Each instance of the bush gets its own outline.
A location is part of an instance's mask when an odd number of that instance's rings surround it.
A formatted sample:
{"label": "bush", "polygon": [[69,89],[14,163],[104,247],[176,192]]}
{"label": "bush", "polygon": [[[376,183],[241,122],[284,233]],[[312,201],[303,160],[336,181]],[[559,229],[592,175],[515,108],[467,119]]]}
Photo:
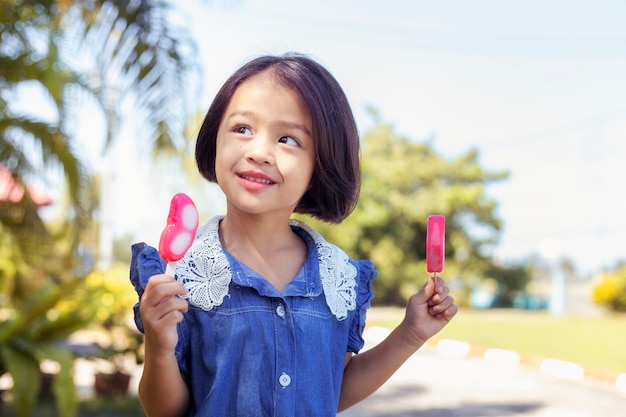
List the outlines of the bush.
{"label": "bush", "polygon": [[12,377],[14,385],[11,391],[13,399],[12,406],[18,415],[26,416],[35,404],[41,384],[40,375],[40,364],[46,359],[60,364],[60,370],[53,380],[52,391],[56,400],[56,404],[60,417],[70,417],[76,415],[76,406],[75,389],[72,376],[73,356],[61,343],[73,332],[87,325],[94,316],[93,303],[89,293],[81,290],[83,281],[78,279],[57,285],[50,283],[44,285],[24,300],[16,301],[0,308],[0,375],[8,372]]}
{"label": "bush", "polygon": [[596,304],[607,307],[613,311],[620,312],[626,311],[626,265],[620,265],[615,271],[603,274],[600,277],[597,284],[593,287],[593,300]]}
{"label": "bush", "polygon": [[87,276],[86,283],[87,290],[99,293],[96,312],[97,325],[92,327],[99,328],[102,337],[96,342],[101,349],[96,356],[108,360],[111,366],[110,373],[125,372],[131,371],[125,368],[129,365],[127,359],[131,356],[135,363],[143,363],[142,353],[143,335],[137,331],[132,315],[133,307],[138,298],[129,280],[129,266],[125,263],[116,263],[105,271],[94,271]]}

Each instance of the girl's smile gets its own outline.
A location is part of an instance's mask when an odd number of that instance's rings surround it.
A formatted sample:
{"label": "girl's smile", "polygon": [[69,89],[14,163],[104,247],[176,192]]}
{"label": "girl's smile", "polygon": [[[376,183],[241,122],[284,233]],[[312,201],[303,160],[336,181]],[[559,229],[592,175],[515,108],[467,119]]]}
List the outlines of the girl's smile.
{"label": "girl's smile", "polygon": [[261,190],[275,183],[270,178],[259,172],[247,172],[237,174],[241,180],[242,186],[247,189],[251,191]]}

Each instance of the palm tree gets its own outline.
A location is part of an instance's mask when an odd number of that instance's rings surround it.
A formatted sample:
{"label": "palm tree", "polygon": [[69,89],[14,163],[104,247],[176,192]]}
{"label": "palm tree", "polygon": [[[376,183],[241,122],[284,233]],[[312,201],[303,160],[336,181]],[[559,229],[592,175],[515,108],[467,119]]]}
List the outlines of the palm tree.
{"label": "palm tree", "polygon": [[[50,169],[60,168],[64,175],[71,204],[69,228],[77,237],[93,207],[89,199],[88,171],[74,152],[76,139],[72,131],[81,107],[88,100],[95,101],[102,110],[106,127],[105,140],[102,152],[105,157],[110,147],[120,136],[121,127],[131,119],[139,146],[157,151],[182,149],[185,144],[183,133],[187,117],[189,99],[186,87],[199,69],[195,56],[195,44],[189,33],[170,22],[173,11],[167,2],[162,0],[84,1],[80,0],[19,2],[3,1],[0,7],[3,31],[0,50],[0,163],[12,172],[19,183],[35,178],[45,178]],[[39,119],[37,114],[15,112],[12,100],[19,95],[20,88],[36,84],[57,116],[52,120]]]}
{"label": "palm tree", "polygon": [[[0,44],[0,162],[12,171],[19,180],[45,175],[45,170],[58,164],[64,172],[74,207],[79,214],[85,206],[81,200],[81,188],[87,185],[85,178],[86,170],[74,153],[73,123],[84,101],[93,99],[102,109],[106,126],[104,152],[119,136],[121,125],[131,117],[139,145],[157,151],[181,149],[185,144],[183,133],[189,109],[189,84],[199,72],[195,43],[188,31],[170,22],[174,11],[166,0],[133,0],[99,1],[70,0],[18,2],[14,0],[4,0],[0,6],[3,37]],[[39,87],[58,115],[54,121],[38,119],[36,114],[20,114],[13,110],[12,101],[23,87],[34,84]]]}
{"label": "palm tree", "polygon": [[[36,322],[39,314],[45,320],[48,310],[44,308],[20,311],[31,299],[24,283],[40,288],[45,280],[61,287],[71,275],[79,235],[89,220],[95,198],[91,189],[91,173],[76,152],[77,141],[73,129],[81,107],[87,101],[95,102],[101,108],[106,127],[103,154],[116,141],[127,117],[131,117],[137,136],[146,139],[141,145],[156,150],[176,150],[184,146],[183,132],[189,100],[185,95],[187,83],[198,72],[194,42],[187,32],[169,22],[173,12],[165,0],[110,1],[58,0],[21,1],[3,0],[0,4],[0,23],[2,30],[0,41],[0,165],[12,173],[14,181],[27,191],[26,183],[48,180],[53,172],[61,172],[69,203],[61,235],[49,233],[28,191],[20,202],[0,201],[0,297],[4,308],[15,309],[14,319],[0,323],[0,374],[7,370],[7,364],[23,367],[12,372],[15,380],[14,402],[23,414],[27,412],[37,388],[32,379],[40,360],[59,353],[49,347],[51,335],[61,338],[85,317],[71,316],[55,334],[48,331],[45,350],[37,349],[35,335],[17,330],[34,328],[20,325],[23,321]],[[71,416],[74,412],[70,370],[63,366],[58,382],[60,415]],[[24,89],[35,87],[52,114],[44,117],[19,101]],[[47,308],[52,308],[64,292],[44,287],[44,294],[52,294]]]}
{"label": "palm tree", "polygon": [[73,20],[65,26],[59,46],[62,51],[62,59],[72,68],[79,68],[82,83],[95,97],[105,113],[108,128],[105,146],[109,146],[116,140],[121,122],[128,116],[125,112],[129,107],[133,109],[132,120],[154,150],[171,150],[184,146],[183,130],[185,126],[189,103],[188,84],[199,68],[197,63],[195,42],[187,31],[171,23],[170,16],[175,12],[165,0],[119,0],[100,2],[100,6],[92,10],[77,1],[75,6],[67,12],[69,16],[80,14],[82,18]]}
{"label": "palm tree", "polygon": [[[78,231],[90,212],[84,195],[89,181],[84,168],[73,152],[62,114],[64,107],[64,86],[76,81],[76,76],[72,72],[58,68],[58,52],[52,36],[59,28],[59,17],[53,13],[52,7],[17,6],[10,0],[0,5],[0,12],[3,34],[0,44],[0,151],[0,164],[13,175],[13,180],[27,191],[26,183],[44,177],[49,169],[61,167],[71,201],[71,208],[67,223],[72,247],[76,246]],[[45,264],[50,268],[49,250],[54,240],[45,227],[28,192],[20,202],[1,201],[0,227],[3,231],[2,246],[13,248],[11,257],[17,266],[14,274],[3,274],[5,280],[14,284],[5,286],[13,289],[17,295],[32,288],[41,276],[31,270],[22,277],[20,265],[38,265]],[[56,109],[59,116],[54,120],[45,120],[34,114],[15,108],[15,101],[23,89],[38,84],[52,107]]]}
{"label": "palm tree", "polygon": [[103,149],[104,169],[101,173],[100,216],[100,238],[99,249],[100,267],[105,268],[111,264],[113,241],[110,230],[112,209],[106,205],[112,204],[108,169],[113,166],[115,157],[112,153],[112,146],[123,137],[123,133],[132,127],[135,144],[142,150],[152,149],[153,153],[167,151],[182,151],[186,144],[184,133],[190,108],[189,85],[199,73],[195,43],[188,32],[172,24],[169,18],[174,12],[168,3],[162,0],[125,1],[103,2],[100,7],[92,10],[74,8],[71,12],[83,14],[79,22],[91,21],[93,24],[73,24],[66,27],[60,46],[64,60],[73,68],[81,68],[81,82],[93,96],[105,115],[106,135]]}

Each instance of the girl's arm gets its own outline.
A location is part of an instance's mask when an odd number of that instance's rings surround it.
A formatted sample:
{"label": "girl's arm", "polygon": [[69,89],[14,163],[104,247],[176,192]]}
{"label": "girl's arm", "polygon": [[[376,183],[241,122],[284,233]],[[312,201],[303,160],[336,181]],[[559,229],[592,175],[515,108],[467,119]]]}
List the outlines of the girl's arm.
{"label": "girl's arm", "polygon": [[140,382],[138,392],[140,400],[147,417],[169,417],[184,416],[188,408],[189,402],[189,393],[188,388],[179,371],[177,362],[175,358],[154,358],[150,359],[146,351],[146,359],[144,365],[144,370]]}
{"label": "girl's arm", "polygon": [[350,407],[369,396],[391,377],[396,370],[431,337],[441,330],[453,317],[459,309],[454,303],[454,299],[448,295],[449,291],[442,278],[436,277],[427,281],[418,293],[412,296],[409,300],[404,320],[391,333],[387,338],[378,345],[371,349],[358,355],[347,357],[338,409],[340,411]]}
{"label": "girl's arm", "polygon": [[140,382],[138,392],[142,405],[148,417],[170,417],[183,416],[188,409],[189,401],[189,390],[180,373],[174,350],[178,341],[178,336],[176,326],[183,318],[183,313],[187,311],[187,301],[175,296],[185,294],[186,289],[167,275],[156,275],[151,277],[147,285],[140,304],[140,311],[145,330],[145,359],[143,372]]}

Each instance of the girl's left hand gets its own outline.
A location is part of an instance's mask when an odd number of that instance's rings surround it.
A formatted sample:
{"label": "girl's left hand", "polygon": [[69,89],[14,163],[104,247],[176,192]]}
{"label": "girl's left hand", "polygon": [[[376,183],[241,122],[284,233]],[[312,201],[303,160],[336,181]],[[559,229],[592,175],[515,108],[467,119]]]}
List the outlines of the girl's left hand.
{"label": "girl's left hand", "polygon": [[406,315],[402,325],[405,329],[405,337],[406,341],[418,348],[423,345],[426,341],[436,334],[455,316],[458,311],[458,307],[454,302],[454,298],[449,295],[449,289],[444,280],[438,276],[429,278],[427,283],[415,294],[409,299],[406,311]]}

